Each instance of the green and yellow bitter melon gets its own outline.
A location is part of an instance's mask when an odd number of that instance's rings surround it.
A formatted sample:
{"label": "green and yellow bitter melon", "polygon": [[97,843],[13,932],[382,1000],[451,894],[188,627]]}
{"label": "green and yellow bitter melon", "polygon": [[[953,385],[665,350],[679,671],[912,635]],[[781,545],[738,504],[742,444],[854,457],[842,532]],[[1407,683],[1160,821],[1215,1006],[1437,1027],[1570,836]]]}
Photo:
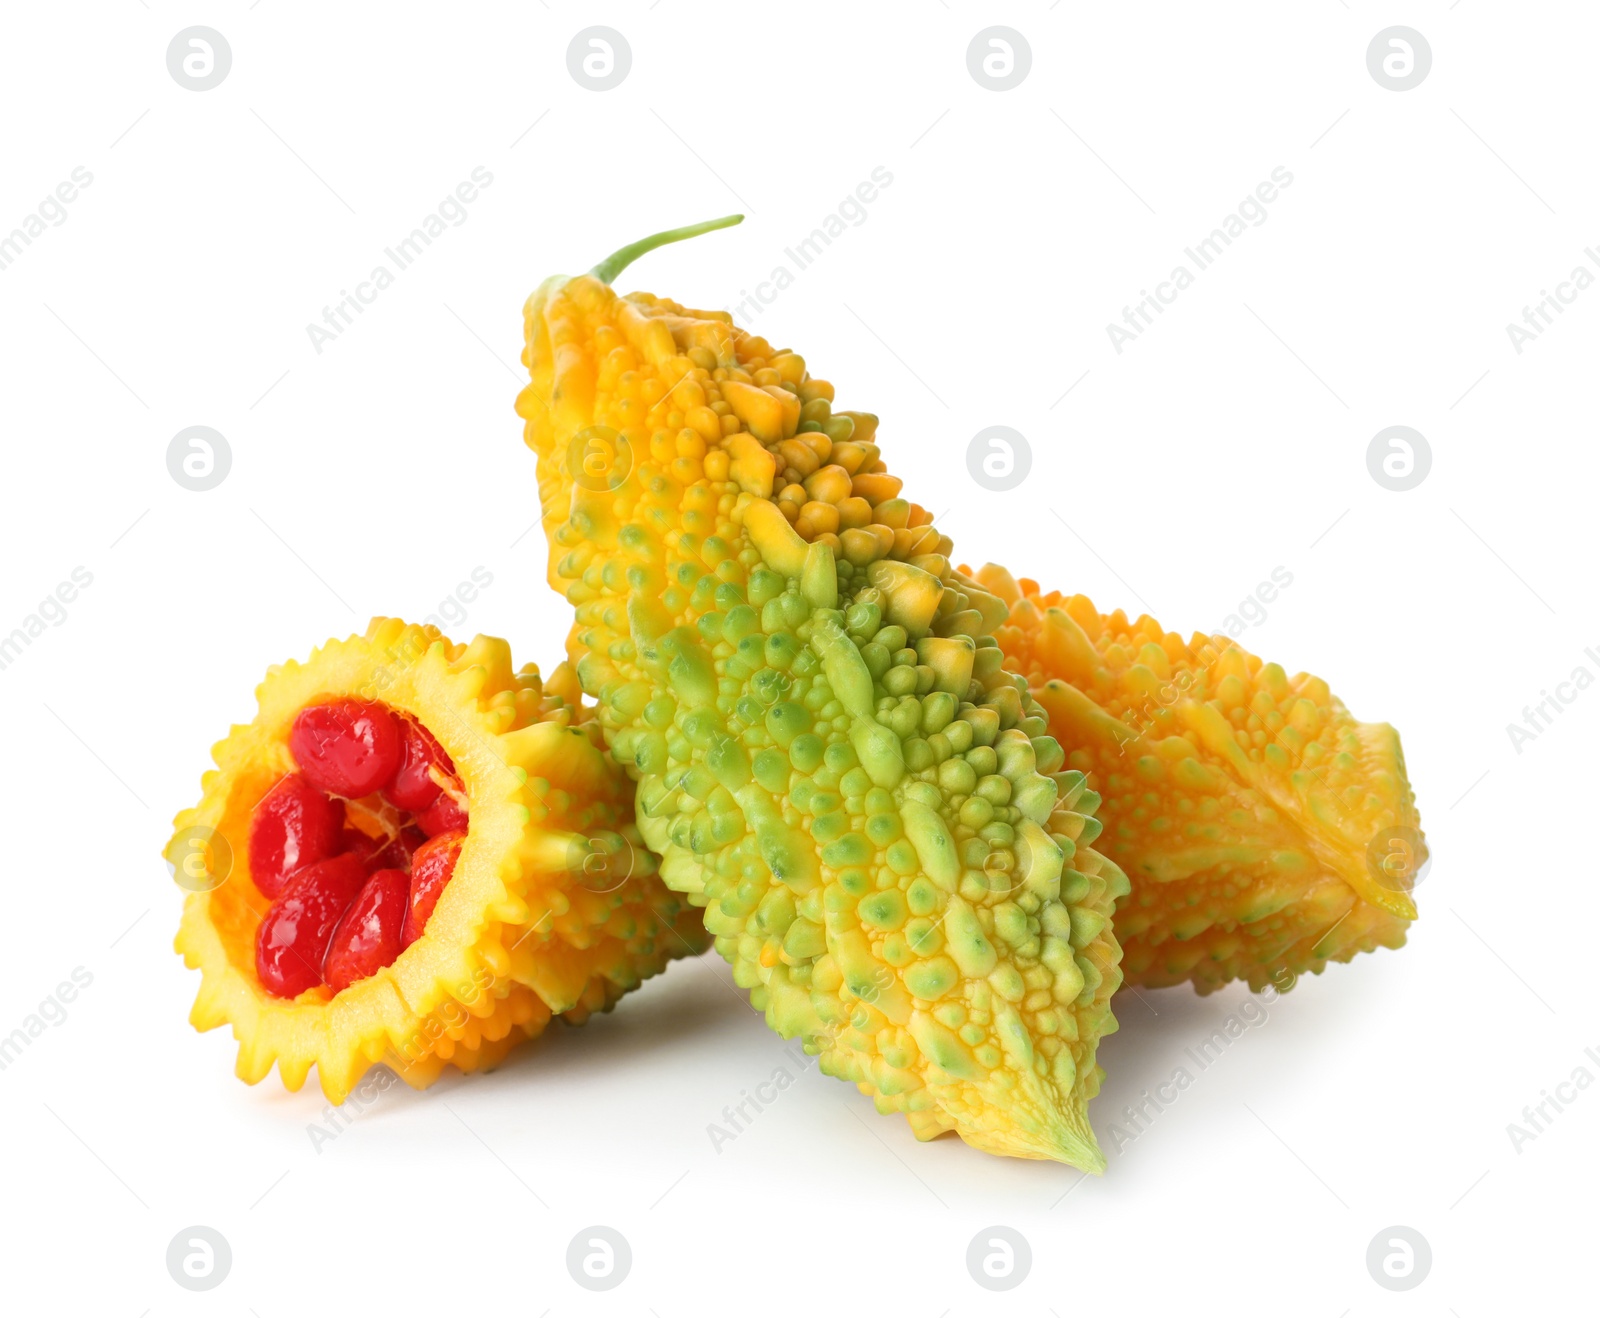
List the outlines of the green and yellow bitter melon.
{"label": "green and yellow bitter melon", "polygon": [[801,1039],[825,1072],[855,1083],[884,1112],[903,1112],[920,1139],[952,1130],[983,1151],[1104,1167],[1085,1111],[1100,1082],[1096,1045],[1115,1025],[1109,1002],[1121,979],[1110,914],[1128,881],[1092,844],[1100,826],[1085,808],[1085,774],[1069,768],[1023,678],[1006,667],[994,633],[1007,619],[1007,603],[950,565],[951,542],[885,469],[872,414],[833,408],[834,387],[810,375],[803,359],[735,326],[726,313],[697,311],[649,294],[616,295],[609,282],[642,251],[737,220],[733,217],[635,243],[583,276],[547,280],[525,307],[527,386],[516,403],[537,462],[551,583],[576,609],[567,649],[617,760],[636,778],[639,829],[662,857],[662,879],[701,908],[718,949],[775,1031]]}

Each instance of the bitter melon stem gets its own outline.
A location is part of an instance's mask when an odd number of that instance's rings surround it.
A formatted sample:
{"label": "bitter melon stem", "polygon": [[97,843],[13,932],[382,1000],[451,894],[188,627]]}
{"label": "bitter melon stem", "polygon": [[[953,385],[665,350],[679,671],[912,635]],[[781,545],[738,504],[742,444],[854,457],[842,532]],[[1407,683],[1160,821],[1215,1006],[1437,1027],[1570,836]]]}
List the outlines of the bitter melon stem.
{"label": "bitter melon stem", "polygon": [[620,248],[595,266],[590,272],[593,277],[608,285],[634,261],[643,255],[659,247],[715,230],[733,226],[743,221],[743,214],[733,214],[719,218],[656,233]]}

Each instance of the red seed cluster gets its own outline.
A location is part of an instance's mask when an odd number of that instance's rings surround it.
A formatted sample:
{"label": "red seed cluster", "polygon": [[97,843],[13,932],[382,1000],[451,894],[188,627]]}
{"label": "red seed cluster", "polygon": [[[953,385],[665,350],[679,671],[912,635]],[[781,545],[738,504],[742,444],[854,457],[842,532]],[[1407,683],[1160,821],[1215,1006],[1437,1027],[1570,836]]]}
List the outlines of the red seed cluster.
{"label": "red seed cluster", "polygon": [[249,840],[250,869],[258,889],[271,903],[257,934],[256,965],[261,985],[277,997],[292,998],[323,983],[336,993],[388,965],[423,933],[441,892],[451,879],[469,823],[461,788],[451,759],[424,726],[380,703],[342,698],[302,708],[291,730],[288,746],[299,770],[280,779],[255,809]]}

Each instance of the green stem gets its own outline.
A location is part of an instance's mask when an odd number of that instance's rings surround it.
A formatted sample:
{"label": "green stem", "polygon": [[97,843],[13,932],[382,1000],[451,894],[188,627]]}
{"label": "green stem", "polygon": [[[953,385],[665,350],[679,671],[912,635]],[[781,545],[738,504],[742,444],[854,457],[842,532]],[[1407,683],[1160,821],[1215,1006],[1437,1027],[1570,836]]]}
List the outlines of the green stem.
{"label": "green stem", "polygon": [[637,258],[661,246],[738,224],[744,218],[742,214],[733,214],[716,219],[653,234],[621,248],[596,265],[590,273],[608,285]]}

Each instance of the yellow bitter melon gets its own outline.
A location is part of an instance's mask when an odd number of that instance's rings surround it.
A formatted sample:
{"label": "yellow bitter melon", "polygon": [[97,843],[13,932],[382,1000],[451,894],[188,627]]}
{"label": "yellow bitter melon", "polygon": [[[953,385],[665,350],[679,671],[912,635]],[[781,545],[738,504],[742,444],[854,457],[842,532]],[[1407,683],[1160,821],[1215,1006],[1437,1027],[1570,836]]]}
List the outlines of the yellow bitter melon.
{"label": "yellow bitter melon", "polygon": [[696,311],[644,293],[619,298],[608,282],[638,253],[735,218],[644,239],[582,277],[549,279],[526,304],[526,358],[533,382],[517,400],[537,462],[551,581],[577,609],[567,648],[619,762],[637,777],[640,830],[663,858],[663,880],[701,906],[717,947],[774,1029],[819,1055],[822,1070],[857,1084],[883,1112],[904,1112],[919,1139],[952,1130],[983,1151],[1104,1167],[1084,1110],[1101,1083],[1095,1046],[1115,1025],[1108,1003],[1120,980],[1110,912],[1127,879],[1089,846],[1099,827],[1077,804],[1085,792],[1019,677],[1004,668],[993,634],[1007,606],[950,565],[951,543],[884,469],[873,415],[832,409],[833,386],[808,374],[804,360],[736,327],[725,313]]}
{"label": "yellow bitter melon", "polygon": [[1187,643],[1146,616],[1100,613],[1086,596],[1042,592],[1037,583],[988,564],[976,578],[1010,606],[1010,617],[996,632],[1001,648],[1048,713],[1052,733],[1072,748],[1066,763],[1088,775],[1106,829],[1098,845],[1127,873],[1132,888],[1114,917],[1127,984],[1156,987],[1189,981],[1204,992],[1240,978],[1257,990],[1380,947],[1399,948],[1417,911],[1411,890],[1428,858],[1398,736],[1390,725],[1357,722],[1321,679],[1263,662],[1226,637],[1195,634]]}
{"label": "yellow bitter melon", "polygon": [[[447,1064],[467,1072],[496,1064],[517,1041],[539,1034],[555,1014],[579,1024],[679,956],[703,950],[706,940],[694,909],[655,878],[656,865],[632,824],[632,785],[609,759],[565,665],[547,686],[532,665],[514,672],[506,642],[480,635],[470,645],[452,644],[435,629],[376,618],[364,636],[329,642],[304,662],[273,667],[257,691],[258,712],[215,747],[198,806],[179,813],[166,856],[187,896],[175,949],[203,976],[190,1019],[200,1031],[230,1024],[239,1043],[237,1073],[250,1084],[265,1078],[275,1062],[286,1087],[298,1090],[314,1064],[326,1097],[341,1103],[369,1066],[385,1062],[415,1088],[431,1083]],[[258,973],[259,931],[279,881],[251,873],[252,820],[273,789],[298,776],[289,741],[299,713],[341,698],[378,703],[432,734],[454,765],[452,789],[470,818],[455,866],[420,934],[382,968],[335,993],[321,982],[292,997],[276,996]],[[383,838],[362,801],[337,802],[346,821]]]}

